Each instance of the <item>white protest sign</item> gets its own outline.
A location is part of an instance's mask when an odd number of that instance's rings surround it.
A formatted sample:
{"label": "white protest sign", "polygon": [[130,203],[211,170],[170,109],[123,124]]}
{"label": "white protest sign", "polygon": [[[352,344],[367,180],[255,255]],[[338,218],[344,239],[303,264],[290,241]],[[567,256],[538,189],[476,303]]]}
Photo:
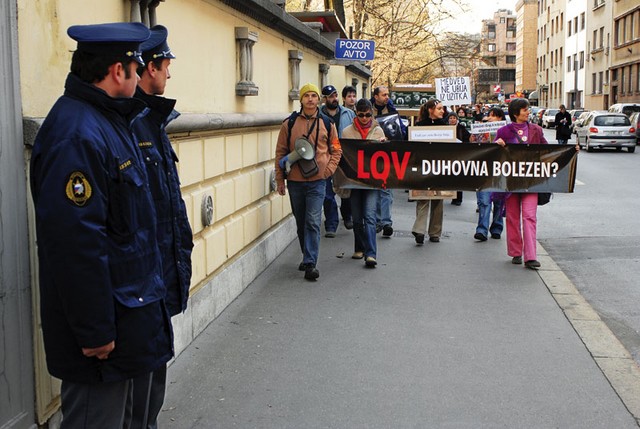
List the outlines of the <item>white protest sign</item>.
{"label": "white protest sign", "polygon": [[500,128],[507,125],[507,121],[496,121],[492,122],[472,123],[471,126],[471,134],[480,134],[497,131]]}
{"label": "white protest sign", "polygon": [[456,130],[455,126],[414,126],[409,128],[409,141],[442,142],[457,142],[456,135]]}
{"label": "white protest sign", "polygon": [[447,106],[456,105],[471,104],[471,98],[470,77],[449,77],[447,78],[435,78],[436,92],[436,98],[442,102],[442,104]]}

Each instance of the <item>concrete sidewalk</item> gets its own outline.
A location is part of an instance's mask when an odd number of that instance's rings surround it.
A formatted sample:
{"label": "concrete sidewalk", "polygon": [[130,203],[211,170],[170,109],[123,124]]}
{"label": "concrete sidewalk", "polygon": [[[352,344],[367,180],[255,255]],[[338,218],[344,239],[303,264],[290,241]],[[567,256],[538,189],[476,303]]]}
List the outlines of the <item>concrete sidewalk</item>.
{"label": "concrete sidewalk", "polygon": [[[475,194],[467,192],[460,208],[446,203],[442,242],[416,246],[411,231],[416,203],[408,203],[405,192],[396,191],[393,212],[395,234],[391,239],[378,238],[378,268],[365,270],[363,260],[352,260],[353,233],[340,228],[336,239],[321,239],[320,280],[311,284],[296,270],[301,258],[297,240],[170,365],[166,400],[160,418],[161,428],[617,428],[637,428],[640,376],[625,358],[625,349],[606,330],[587,323],[598,319],[549,257],[541,254],[542,270],[537,272],[510,263],[504,239],[475,242]],[[606,378],[600,367],[613,366]],[[587,329],[574,328],[584,321]]]}

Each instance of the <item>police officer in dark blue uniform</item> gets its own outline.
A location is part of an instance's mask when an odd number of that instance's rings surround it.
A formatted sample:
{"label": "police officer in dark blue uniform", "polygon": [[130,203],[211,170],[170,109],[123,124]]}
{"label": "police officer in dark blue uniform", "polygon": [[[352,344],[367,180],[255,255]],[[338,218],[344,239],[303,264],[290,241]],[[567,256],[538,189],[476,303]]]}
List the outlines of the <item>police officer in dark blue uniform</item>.
{"label": "police officer in dark blue uniform", "polygon": [[[181,195],[180,186],[176,164],[178,160],[165,130],[168,123],[180,115],[174,108],[176,100],[161,97],[170,76],[169,66],[174,56],[167,43],[168,30],[163,26],[158,25],[151,28],[151,37],[141,44],[140,48],[145,65],[138,68],[140,79],[135,97],[145,102],[150,110],[148,114],[134,123],[134,131],[147,171],[150,188],[156,210],[157,220],[157,237],[162,258],[163,272],[163,279],[166,289],[165,301],[171,316],[186,310],[191,274],[192,231],[189,224],[185,205]],[[156,428],[158,415],[164,400],[166,380],[166,364],[151,373],[137,378],[133,382],[133,405],[131,423],[132,428]],[[144,409],[148,409],[148,417],[143,414]]]}
{"label": "police officer in dark blue uniform", "polygon": [[131,379],[164,366],[173,354],[170,317],[165,304],[166,289],[156,231],[156,212],[143,159],[130,126],[146,109],[144,103],[132,97],[137,85],[136,68],[143,62],[138,51],[140,43],[148,39],[151,32],[141,23],[115,23],[69,27],[68,35],[78,42],[65,85],[65,91],[48,114],[35,140],[32,155],[30,180],[36,215],[42,329],[49,372],[62,380],[62,428],[122,428]]}

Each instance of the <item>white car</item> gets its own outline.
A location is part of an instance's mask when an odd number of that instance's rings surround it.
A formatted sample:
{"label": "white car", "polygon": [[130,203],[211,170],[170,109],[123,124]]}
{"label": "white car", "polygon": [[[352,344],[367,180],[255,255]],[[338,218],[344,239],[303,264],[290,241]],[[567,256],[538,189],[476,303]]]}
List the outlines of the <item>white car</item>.
{"label": "white car", "polygon": [[555,115],[561,111],[558,109],[547,109],[544,113],[542,117],[542,121],[541,126],[544,128],[548,128],[555,127]]}

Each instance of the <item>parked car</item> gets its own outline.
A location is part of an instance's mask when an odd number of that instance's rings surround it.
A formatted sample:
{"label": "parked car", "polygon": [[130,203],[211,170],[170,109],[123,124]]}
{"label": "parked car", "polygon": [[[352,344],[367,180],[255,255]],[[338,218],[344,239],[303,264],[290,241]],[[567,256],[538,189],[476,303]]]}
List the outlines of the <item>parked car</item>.
{"label": "parked car", "polygon": [[630,118],[631,126],[635,128],[636,138],[636,144],[640,144],[640,112],[636,112],[632,114]]}
{"label": "parked car", "polygon": [[541,126],[544,128],[549,128],[554,127],[555,129],[555,118],[556,114],[561,110],[557,109],[547,109],[544,113],[541,118]]}
{"label": "parked car", "polygon": [[571,116],[571,121],[570,128],[572,131],[573,133],[573,129],[575,122],[582,113],[586,111],[583,109],[573,109],[568,111]]}
{"label": "parked car", "polygon": [[636,131],[627,116],[621,113],[615,113],[600,111],[594,111],[589,113],[582,126],[577,128],[577,135],[576,140],[579,145],[586,148],[589,153],[595,148],[602,148],[611,147],[616,148],[619,152],[624,147],[631,153],[635,152],[636,142]]}
{"label": "parked car", "polygon": [[608,111],[614,113],[622,113],[630,117],[632,113],[636,112],[640,112],[640,104],[634,103],[618,103],[609,107]]}
{"label": "parked car", "polygon": [[582,127],[585,120],[589,115],[590,111],[583,111],[572,124],[572,128],[573,134],[577,134],[577,128]]}
{"label": "parked car", "polygon": [[534,116],[532,121],[530,122],[537,124],[537,125],[541,125],[542,121],[542,119],[541,119],[544,113],[547,109],[546,108],[542,108],[538,110],[538,111]]}
{"label": "parked car", "polygon": [[535,123],[534,120],[534,118],[539,111],[540,109],[544,109],[544,107],[540,106],[531,106],[530,110],[529,119],[530,122]]}

